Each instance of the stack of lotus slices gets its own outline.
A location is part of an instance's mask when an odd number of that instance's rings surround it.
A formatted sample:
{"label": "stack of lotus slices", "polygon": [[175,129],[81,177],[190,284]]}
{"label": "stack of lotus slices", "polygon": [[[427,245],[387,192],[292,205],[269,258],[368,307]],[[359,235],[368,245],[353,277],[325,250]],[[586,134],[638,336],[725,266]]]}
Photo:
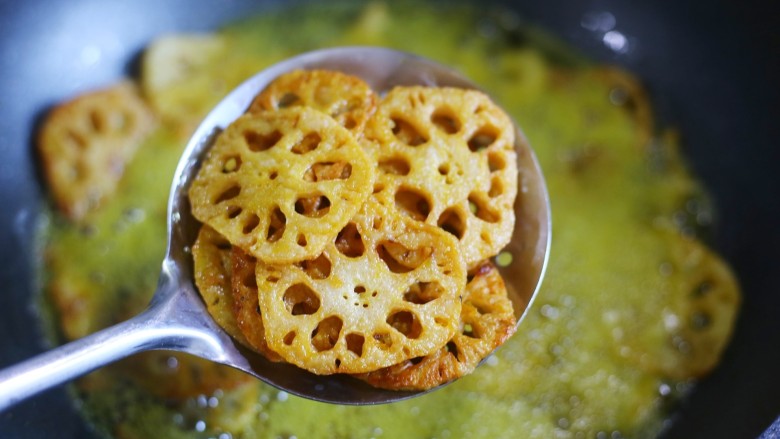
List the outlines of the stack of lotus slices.
{"label": "stack of lotus slices", "polygon": [[512,238],[518,177],[514,126],[510,118],[480,91],[444,87],[398,86],[381,97],[359,78],[335,71],[301,70],[281,75],[259,93],[247,111],[218,136],[189,190],[193,215],[203,224],[193,249],[196,284],[212,316],[235,339],[273,361],[290,363],[316,374],[348,374],[383,389],[426,390],[467,374],[515,331],[516,318],[502,278],[491,260]]}

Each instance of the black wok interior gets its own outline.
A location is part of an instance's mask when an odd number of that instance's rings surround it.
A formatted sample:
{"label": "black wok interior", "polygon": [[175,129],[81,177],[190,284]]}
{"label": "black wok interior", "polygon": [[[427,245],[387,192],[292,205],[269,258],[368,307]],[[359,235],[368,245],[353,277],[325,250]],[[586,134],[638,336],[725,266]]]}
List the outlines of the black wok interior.
{"label": "black wok interior", "polygon": [[[675,413],[667,437],[757,437],[780,415],[780,265],[777,261],[780,248],[780,172],[773,168],[780,163],[778,108],[780,92],[774,80],[780,76],[780,15],[777,6],[755,0],[741,2],[553,0],[544,2],[518,1],[511,5],[528,21],[546,28],[595,59],[628,67],[646,83],[662,121],[681,128],[685,156],[714,196],[718,218],[711,242],[735,268],[745,295],[737,329],[721,366],[702,382]],[[107,2],[99,0],[0,0],[0,249],[0,368],[15,363],[46,349],[36,316],[33,297],[39,285],[33,275],[35,224],[45,199],[32,148],[35,125],[50,105],[76,93],[110,83],[135,69],[139,52],[155,36],[170,32],[211,30],[228,20],[268,7],[274,2],[245,0],[147,0]],[[47,392],[0,414],[0,436],[7,438],[55,437],[84,438],[92,435],[71,404],[64,387]],[[614,14],[617,29],[627,35],[635,50],[617,56],[592,32],[580,25],[584,14],[605,11]],[[102,55],[92,67],[85,67],[98,54]]]}

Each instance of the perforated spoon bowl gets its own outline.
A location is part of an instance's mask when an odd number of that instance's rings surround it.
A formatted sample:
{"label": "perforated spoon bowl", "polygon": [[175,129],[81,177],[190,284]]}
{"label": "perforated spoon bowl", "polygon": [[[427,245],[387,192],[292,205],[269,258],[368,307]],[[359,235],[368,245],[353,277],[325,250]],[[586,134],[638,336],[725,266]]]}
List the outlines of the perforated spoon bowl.
{"label": "perforated spoon bowl", "polygon": [[[363,405],[394,402],[425,393],[377,389],[347,376],[318,376],[288,364],[273,363],[239,345],[212,320],[193,284],[193,265],[190,250],[200,225],[191,215],[187,190],[198,169],[206,151],[220,132],[245,111],[256,94],[279,75],[297,69],[325,69],[336,70],[361,77],[376,90],[383,92],[397,85],[420,85],[477,88],[474,84],[453,70],[426,59],[406,53],[382,48],[344,47],[309,52],[276,64],[252,77],[234,90],[214,108],[197,129],[186,148],[175,172],[168,205],[168,245],[157,290],[148,308],[138,316],[0,371],[0,411],[28,397],[137,352],[154,349],[180,351],[239,369],[291,394],[329,403]],[[520,175],[518,197],[515,204],[516,224],[512,241],[505,251],[512,255],[511,262],[501,267],[519,322],[535,296],[544,274],[550,246],[550,206],[543,177],[537,162],[521,133],[518,129],[516,145]]]}

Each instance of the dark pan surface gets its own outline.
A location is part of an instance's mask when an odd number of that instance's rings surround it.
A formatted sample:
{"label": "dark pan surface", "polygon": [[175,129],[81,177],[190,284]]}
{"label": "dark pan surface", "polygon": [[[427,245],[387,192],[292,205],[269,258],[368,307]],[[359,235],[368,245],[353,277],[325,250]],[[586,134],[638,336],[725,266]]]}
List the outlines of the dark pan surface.
{"label": "dark pan surface", "polygon": [[[668,437],[757,437],[780,413],[780,264],[778,260],[780,245],[780,176],[779,119],[780,91],[775,82],[780,75],[780,15],[775,6],[754,1],[713,3],[691,0],[675,2],[572,1],[557,0],[544,2],[523,1],[513,5],[524,18],[549,30],[599,60],[621,64],[636,72],[647,84],[662,120],[680,128],[689,162],[714,195],[718,217],[712,243],[735,268],[744,291],[743,307],[735,336],[721,366],[699,386],[677,412]],[[35,222],[44,199],[30,139],[37,122],[48,106],[78,92],[107,84],[132,71],[139,52],[150,39],[164,32],[210,30],[229,19],[269,6],[269,2],[229,0],[150,0],[111,2],[96,0],[0,0],[0,249],[0,367],[18,362],[45,349],[34,308],[33,245]],[[0,436],[7,438],[58,437],[65,438],[90,437],[88,430],[70,404],[64,389],[55,389],[0,414]],[[584,15],[608,11],[616,18],[616,29],[628,36],[634,50],[620,56],[607,49],[597,34],[580,26]]]}

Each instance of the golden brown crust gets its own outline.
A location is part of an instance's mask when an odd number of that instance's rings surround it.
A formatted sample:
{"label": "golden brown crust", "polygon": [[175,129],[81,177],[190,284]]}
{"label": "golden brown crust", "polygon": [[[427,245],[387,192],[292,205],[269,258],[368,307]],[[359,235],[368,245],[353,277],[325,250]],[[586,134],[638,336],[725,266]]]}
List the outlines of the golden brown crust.
{"label": "golden brown crust", "polygon": [[331,70],[297,70],[278,77],[256,97],[250,107],[249,112],[255,112],[301,106],[314,108],[332,117],[341,125],[356,135],[361,134],[367,121],[375,111],[378,98],[371,88],[358,77]]}
{"label": "golden brown crust", "polygon": [[247,346],[274,362],[282,361],[281,357],[269,347],[266,341],[263,319],[258,304],[258,290],[255,275],[256,259],[235,246],[231,252],[231,259],[233,275],[232,279],[233,311],[238,327],[243,335]]}
{"label": "golden brown crust", "polygon": [[470,272],[471,279],[467,285],[464,296],[460,320],[460,329],[445,346],[428,355],[404,361],[396,365],[365,374],[355,376],[376,387],[394,390],[424,390],[441,385],[470,373],[477,367],[480,362],[514,333],[516,326],[516,319],[503,280],[495,266],[488,261],[484,261]]}
{"label": "golden brown crust", "polygon": [[130,83],[120,83],[112,87],[86,94],[54,108],[47,117],[38,137],[38,150],[40,154],[44,173],[53,199],[59,210],[70,219],[78,221],[113,193],[127,163],[154,126],[154,117],[139,95],[135,86]]}
{"label": "golden brown crust", "polygon": [[231,281],[233,271],[231,258],[232,246],[225,238],[208,226],[202,226],[192,248],[195,284],[201,295],[211,316],[229,335],[243,344],[248,344],[238,326],[233,312],[234,306],[234,300]]}
{"label": "golden brown crust", "polygon": [[518,173],[515,149],[515,128],[508,116],[483,93],[473,90],[413,86],[395,88],[386,95],[366,127],[364,145],[378,165],[379,170],[373,196],[382,203],[415,219],[442,228],[461,241],[461,250],[468,266],[498,253],[511,239],[515,219],[513,205],[517,192]]}
{"label": "golden brown crust", "polygon": [[[351,220],[317,258],[291,265],[281,266],[257,263],[257,278],[260,308],[264,318],[266,338],[270,347],[289,362],[318,374],[367,372],[436,350],[445,344],[456,331],[466,273],[454,238],[437,228],[394,214],[375,202],[368,201],[359,214]],[[425,288],[427,294],[419,294],[418,290]]]}
{"label": "golden brown crust", "polygon": [[[234,245],[241,247],[253,256],[270,263],[284,264],[316,256],[358,210],[370,193],[375,173],[369,159],[350,133],[321,112],[305,107],[244,115],[231,124],[217,139],[189,190],[193,215],[222,234]],[[341,166],[338,173],[318,169]]]}

